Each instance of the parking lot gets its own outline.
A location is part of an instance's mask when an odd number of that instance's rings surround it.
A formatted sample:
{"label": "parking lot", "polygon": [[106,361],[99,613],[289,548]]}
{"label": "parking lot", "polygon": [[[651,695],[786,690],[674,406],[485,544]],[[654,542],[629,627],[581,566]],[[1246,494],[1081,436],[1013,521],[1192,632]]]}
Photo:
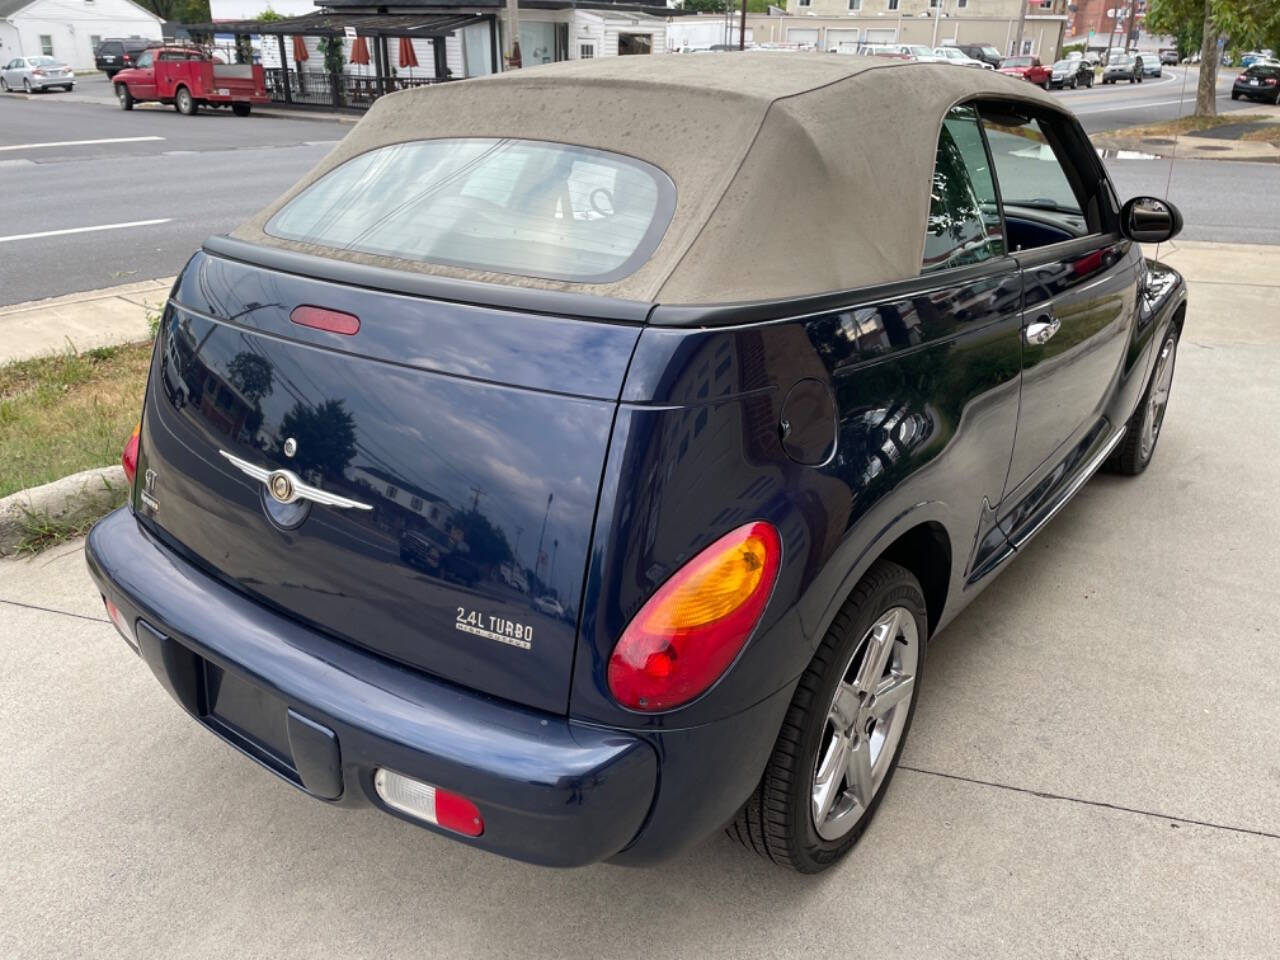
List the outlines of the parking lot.
{"label": "parking lot", "polygon": [[6,748],[1,845],[0,957],[132,956],[775,957],[870,954],[912,957],[1265,957],[1280,943],[1280,608],[1275,412],[1280,408],[1280,332],[1273,305],[1280,286],[1274,250],[1179,242],[1162,252],[1191,280],[1191,306],[1161,446],[1151,469],[1139,479],[1098,476],[933,645],[913,737],[880,813],[850,860],[818,878],[787,874],[718,836],[667,865],[643,871],[606,866],[561,873],[498,859],[373,812],[330,810],[244,760],[181,713],[106,622],[77,542],[0,567],[0,740]]}

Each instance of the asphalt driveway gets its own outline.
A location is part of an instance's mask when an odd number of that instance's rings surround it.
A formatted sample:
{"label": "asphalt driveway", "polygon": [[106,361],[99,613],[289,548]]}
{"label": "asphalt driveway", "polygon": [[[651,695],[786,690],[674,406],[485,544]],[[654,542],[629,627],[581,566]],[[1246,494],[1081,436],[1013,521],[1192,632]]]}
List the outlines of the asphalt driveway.
{"label": "asphalt driveway", "polygon": [[0,957],[507,957],[516,958],[979,957],[1274,957],[1280,938],[1280,515],[1278,503],[1280,395],[1280,252],[1186,244],[1170,259],[1192,279],[1192,302],[1165,429],[1153,467],[1140,479],[1097,477],[930,649],[919,712],[903,764],[873,825],[849,861],[819,878],[791,876],[717,836],[664,868],[637,870],[602,866],[563,873],[502,861],[367,810],[346,813],[312,801],[236,754],[183,715],[105,621],[77,543],[0,567],[0,777]]}

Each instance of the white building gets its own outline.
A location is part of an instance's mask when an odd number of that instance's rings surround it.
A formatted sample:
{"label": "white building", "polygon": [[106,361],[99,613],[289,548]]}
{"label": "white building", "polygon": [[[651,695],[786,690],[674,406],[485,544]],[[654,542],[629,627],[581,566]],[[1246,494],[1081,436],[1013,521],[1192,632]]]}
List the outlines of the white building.
{"label": "white building", "polygon": [[0,61],[6,62],[14,57],[44,55],[53,56],[78,70],[94,69],[94,48],[99,40],[107,38],[138,37],[160,40],[162,36],[162,19],[131,0],[0,0]]}

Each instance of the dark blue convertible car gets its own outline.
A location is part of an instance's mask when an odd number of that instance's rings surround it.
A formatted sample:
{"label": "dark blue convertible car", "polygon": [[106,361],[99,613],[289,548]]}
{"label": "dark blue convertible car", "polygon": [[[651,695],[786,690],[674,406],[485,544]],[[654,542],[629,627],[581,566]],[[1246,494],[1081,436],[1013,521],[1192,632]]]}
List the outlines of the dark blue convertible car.
{"label": "dark blue convertible car", "polygon": [[818,872],[848,852],[875,812],[908,734],[929,642],[1102,466],[1137,475],[1149,464],[1161,427],[1186,305],[1183,281],[1140,250],[1179,231],[1177,210],[1149,197],[1122,204],[1080,125],[1047,94],[990,72],[871,58],[739,55],[581,61],[387,96],[296,188],[229,236],[210,239],[178,277],[163,314],[139,430],[126,448],[132,500],[92,530],[87,559],[113,622],[171,695],[196,721],[291,784],[330,804],[366,803],[479,848],[545,865],[659,861],[721,828],[778,864]]}

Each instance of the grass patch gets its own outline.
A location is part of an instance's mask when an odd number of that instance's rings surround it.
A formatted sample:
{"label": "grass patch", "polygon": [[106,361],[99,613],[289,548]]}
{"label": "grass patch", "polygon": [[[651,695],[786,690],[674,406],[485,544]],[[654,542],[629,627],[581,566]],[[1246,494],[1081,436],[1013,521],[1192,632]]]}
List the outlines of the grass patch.
{"label": "grass patch", "polygon": [[0,368],[0,497],[83,470],[117,463],[124,444],[139,418],[152,347],[148,342],[16,362]]}
{"label": "grass patch", "polygon": [[[1211,117],[1202,117],[1188,116],[1160,123],[1127,127],[1107,132],[1114,135],[1121,134],[1127,137],[1175,137],[1181,134],[1211,130],[1222,126],[1265,121],[1270,118],[1264,115],[1229,113]],[[1280,124],[1268,124],[1274,131],[1260,130],[1253,133],[1265,133],[1270,132],[1273,137],[1280,137]],[[1247,136],[1251,139],[1262,139]]]}
{"label": "grass patch", "polygon": [[72,538],[85,535],[97,520],[112,510],[124,504],[128,497],[129,491],[126,485],[113,486],[102,480],[110,491],[111,497],[107,503],[94,499],[91,504],[67,515],[54,517],[46,513],[24,510],[20,523],[20,538],[13,552],[18,555],[31,555]]}

